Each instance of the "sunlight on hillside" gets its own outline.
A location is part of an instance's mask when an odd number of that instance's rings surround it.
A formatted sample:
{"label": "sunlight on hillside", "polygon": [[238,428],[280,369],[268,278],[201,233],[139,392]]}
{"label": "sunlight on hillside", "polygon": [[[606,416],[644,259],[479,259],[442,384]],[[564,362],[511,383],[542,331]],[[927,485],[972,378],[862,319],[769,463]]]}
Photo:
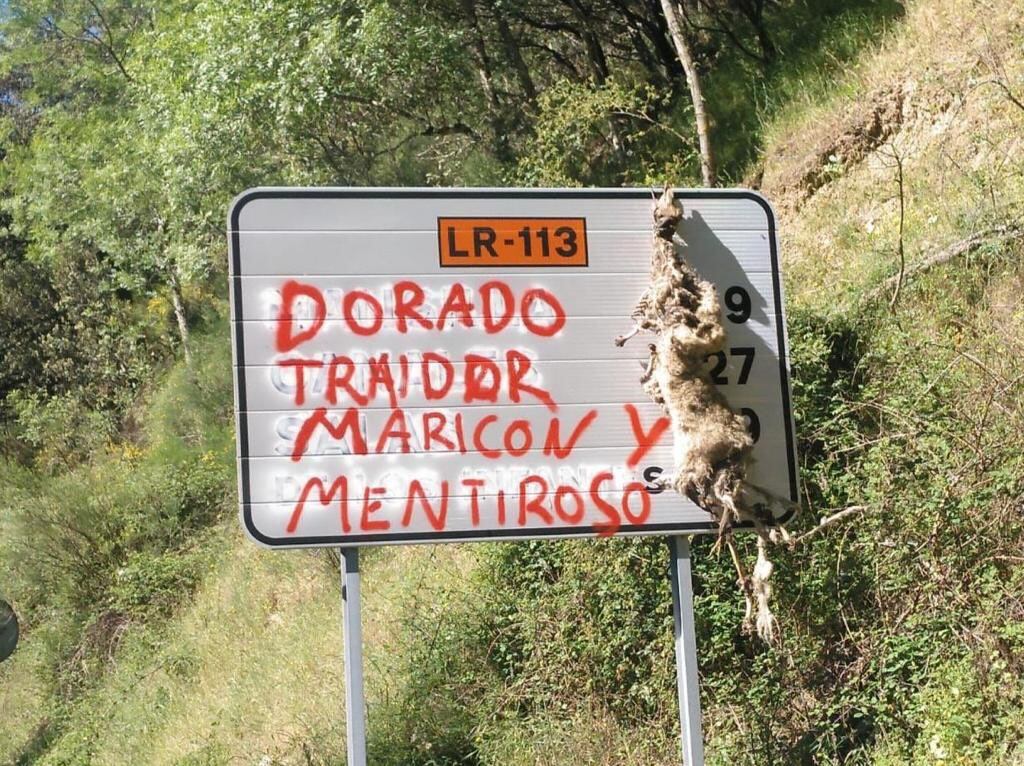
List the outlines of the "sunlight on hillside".
{"label": "sunlight on hillside", "polygon": [[[1024,60],[1020,55],[1024,9],[1016,3],[976,3],[959,0],[937,0],[911,4],[904,26],[889,36],[878,53],[860,61],[847,77],[852,94],[782,116],[778,125],[769,129],[764,190],[780,209],[782,249],[790,298],[824,306],[856,305],[869,285],[898,271],[899,203],[898,163],[903,163],[904,247],[910,265],[968,236],[1020,216],[1024,199],[1022,122],[1024,111],[1008,99],[1000,84],[1024,93]],[[863,146],[872,142],[871,131],[879,135],[880,146]],[[806,173],[823,169],[823,174],[810,181]]]}
{"label": "sunlight on hillside", "polygon": [[[327,556],[302,552],[279,553],[259,549],[243,538],[232,522],[217,545],[220,552],[206,579],[182,613],[158,631],[129,629],[106,679],[80,703],[74,714],[74,732],[54,743],[44,763],[83,757],[76,745],[101,731],[90,757],[91,763],[203,763],[242,758],[247,763],[303,763],[315,753],[315,764],[344,756],[344,696],[339,583]],[[406,671],[404,646],[411,633],[425,638],[433,604],[441,604],[467,585],[471,557],[466,550],[417,546],[406,549],[384,548],[366,557],[363,600],[368,702],[371,712],[399,690]]]}
{"label": "sunlight on hillside", "polygon": [[[405,5],[381,4],[352,42],[332,28],[284,63],[272,57],[238,73],[218,58],[189,67],[229,38],[251,53],[280,32],[251,8],[234,24],[202,3],[181,18],[191,32],[181,45],[152,31],[133,32],[159,53],[137,77],[151,125],[170,125],[158,176],[122,145],[94,138],[118,124],[104,113],[88,128],[66,114],[49,114],[46,135],[10,150],[26,163],[2,178],[21,191],[11,203],[36,261],[8,278],[26,291],[39,263],[61,276],[78,335],[47,334],[46,382],[78,374],[83,389],[46,397],[18,393],[0,436],[13,435],[0,479],[0,575],[22,584],[33,609],[17,653],[0,667],[0,762],[15,764],[340,764],[346,757],[338,562],[326,551],[268,551],[245,539],[233,514],[235,498],[220,196],[244,183],[346,180],[398,183],[498,183],[507,178],[617,184],[665,168],[697,175],[691,147],[680,148],[676,129],[690,131],[686,100],[659,105],[638,89],[564,79],[583,64],[539,44],[529,55],[554,55],[547,99],[511,64],[490,93],[463,93],[482,76],[460,58],[470,46]],[[754,163],[727,171],[756,181],[779,215],[806,509],[798,530],[845,506],[864,506],[864,516],[776,559],[783,646],[770,650],[739,633],[742,602],[728,556],[713,556],[709,539],[697,543],[697,610],[708,766],[1024,764],[1024,571],[1022,555],[1024,322],[1024,5],[1016,0],[911,0],[903,10],[855,2],[846,15],[827,3],[784,4],[798,22],[828,4],[837,52],[805,50],[798,27],[777,31],[795,52],[763,69],[733,51],[718,70],[724,164]],[[382,547],[363,553],[363,617],[371,763],[399,766],[660,766],[679,762],[664,550],[639,540],[602,543]],[[158,239],[183,264],[194,367],[184,366],[172,301],[147,295],[167,265],[152,258],[125,199],[145,211],[167,191],[158,179],[175,179],[167,203],[183,224]],[[350,112],[326,113],[310,82],[339,76],[393,87],[399,70],[409,81],[386,99],[337,98]],[[45,532],[73,511],[110,538],[104,544]],[[90,51],[73,73],[105,110],[110,79],[88,80],[90,67],[116,65]],[[503,105],[485,124],[443,125],[446,109]],[[616,154],[615,117],[643,108],[629,152]],[[94,291],[110,307],[134,289],[138,296],[108,316],[73,302]],[[62,230],[66,189],[83,189],[82,219]],[[384,119],[415,124],[406,138],[375,144]],[[131,256],[115,259],[116,243],[96,221],[118,221]],[[38,75],[41,101],[60,102],[59,75]],[[67,234],[89,244],[83,261],[60,261]],[[74,174],[56,159],[82,144],[114,155],[70,159]],[[317,138],[352,122],[351,145]],[[37,174],[47,192],[36,199],[24,193]],[[68,360],[86,344],[95,367]],[[412,25],[411,42],[393,36],[403,20]],[[345,38],[345,67],[328,59]],[[26,164],[33,146],[49,147],[36,165]],[[747,104],[747,92],[764,87],[763,103]],[[34,48],[19,66],[42,66]],[[531,107],[507,107],[510,90]],[[279,91],[262,82],[293,76]],[[87,174],[105,161],[110,175]]]}

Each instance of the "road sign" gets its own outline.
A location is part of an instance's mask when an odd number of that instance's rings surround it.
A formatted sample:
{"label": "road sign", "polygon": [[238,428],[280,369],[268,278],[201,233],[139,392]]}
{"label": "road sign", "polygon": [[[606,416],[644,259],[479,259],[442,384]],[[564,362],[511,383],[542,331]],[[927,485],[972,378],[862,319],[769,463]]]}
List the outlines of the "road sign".
{"label": "road sign", "polygon": [[[237,198],[230,211],[231,281],[241,516],[251,538],[270,546],[342,545],[620,534],[687,533],[715,530],[710,515],[656,481],[673,470],[673,452],[664,414],[644,393],[639,380],[648,351],[641,337],[620,348],[613,341],[632,327],[631,311],[648,282],[652,243],[650,190],[265,189],[250,190]],[[775,222],[768,203],[750,191],[681,191],[675,195],[686,211],[679,230],[681,252],[719,291],[728,338],[727,350],[708,361],[708,370],[733,407],[746,415],[756,441],[751,480],[772,492],[796,501],[797,480]]]}

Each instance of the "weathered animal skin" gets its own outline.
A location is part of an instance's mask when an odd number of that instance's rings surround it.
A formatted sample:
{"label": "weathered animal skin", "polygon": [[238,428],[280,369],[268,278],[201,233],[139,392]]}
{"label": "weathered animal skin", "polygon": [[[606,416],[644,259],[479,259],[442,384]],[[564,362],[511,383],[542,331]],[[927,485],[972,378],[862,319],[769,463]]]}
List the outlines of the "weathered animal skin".
{"label": "weathered animal skin", "polygon": [[[711,381],[705,360],[723,349],[726,339],[717,292],[713,284],[705,280],[678,254],[673,239],[684,212],[668,187],[654,205],[654,235],[650,283],[633,312],[635,328],[615,341],[620,346],[643,329],[656,333],[647,367],[641,379],[645,390],[664,409],[671,420],[674,443],[675,471],[667,483],[715,517],[719,525],[719,543],[725,542],[732,553],[747,601],[747,624],[752,623],[755,597],[757,602],[757,631],[769,641],[773,635],[774,619],[767,607],[770,589],[767,583],[772,567],[765,554],[765,542],[772,536],[767,527],[773,519],[772,505],[785,502],[750,484],[746,479],[753,443],[742,416],[733,412],[724,396]],[[759,555],[752,579],[744,574],[730,536],[733,525],[743,522],[753,525],[759,537]]]}

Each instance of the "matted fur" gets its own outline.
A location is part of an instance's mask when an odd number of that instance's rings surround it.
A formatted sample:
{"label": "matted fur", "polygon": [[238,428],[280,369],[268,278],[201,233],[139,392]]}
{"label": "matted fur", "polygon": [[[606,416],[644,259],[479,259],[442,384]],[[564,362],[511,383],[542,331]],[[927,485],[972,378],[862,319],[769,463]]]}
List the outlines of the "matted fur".
{"label": "matted fur", "polygon": [[[631,332],[615,340],[620,346],[643,329],[656,333],[656,341],[650,345],[650,361],[641,379],[645,390],[669,415],[674,443],[675,473],[665,482],[714,516],[719,526],[719,544],[725,543],[731,552],[747,602],[746,627],[755,629],[766,640],[773,641],[775,621],[768,606],[771,563],[767,560],[765,542],[786,532],[780,528],[769,530],[774,520],[773,508],[788,503],[747,482],[747,474],[753,442],[742,416],[733,411],[723,394],[711,381],[706,362],[709,357],[724,349],[726,338],[716,286],[705,280],[679,254],[673,240],[684,212],[668,187],[653,206],[654,230],[650,283],[632,313],[637,324]],[[736,523],[749,523],[760,537],[757,563],[750,578],[744,573],[730,537]]]}

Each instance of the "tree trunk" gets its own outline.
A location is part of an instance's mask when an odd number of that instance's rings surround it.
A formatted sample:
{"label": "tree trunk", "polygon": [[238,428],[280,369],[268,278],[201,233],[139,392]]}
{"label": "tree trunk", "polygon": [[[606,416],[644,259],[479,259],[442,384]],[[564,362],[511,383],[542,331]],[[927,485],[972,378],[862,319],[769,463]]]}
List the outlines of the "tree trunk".
{"label": "tree trunk", "polygon": [[766,0],[753,0],[753,2],[739,3],[738,7],[741,13],[748,19],[755,31],[761,51],[763,62],[766,68],[774,62],[777,55],[777,49],[769,33],[765,19]]}
{"label": "tree trunk", "polygon": [[491,68],[474,0],[462,0],[461,5],[466,18],[472,28],[472,34],[471,43],[477,59],[478,73],[485,96],[492,111],[496,112],[500,105],[494,88]]}
{"label": "tree trunk", "polygon": [[188,367],[192,367],[192,359],[190,343],[190,334],[180,284],[176,269],[173,265],[170,269],[168,279],[172,303],[182,345],[184,359]]}
{"label": "tree trunk", "polygon": [[675,53],[660,5],[660,0],[646,0],[643,16],[643,26],[645,34],[651,42],[652,46],[656,52],[667,79],[673,83],[673,89],[679,75],[686,74],[681,69],[679,60]]}
{"label": "tree trunk", "polygon": [[[598,36],[589,26],[584,29],[583,38],[594,81],[598,86],[602,86],[607,82],[609,75],[609,69],[606,56]],[[589,24],[589,20],[581,19],[584,24]]]}
{"label": "tree trunk", "polygon": [[505,124],[502,114],[502,106],[494,85],[493,70],[487,51],[484,34],[477,10],[476,0],[461,0],[462,10],[471,28],[471,44],[477,60],[478,73],[489,110],[489,121],[493,135],[493,151],[500,161],[507,162],[511,156]]}
{"label": "tree trunk", "polygon": [[661,0],[662,8],[674,46],[685,73],[693,105],[701,159],[701,169],[704,186],[713,187],[717,184],[713,151],[710,140],[710,129],[699,77],[689,42],[682,27],[680,16],[672,0]]}
{"label": "tree trunk", "polygon": [[[594,85],[601,89],[607,84],[610,74],[608,60],[602,45],[600,36],[594,26],[594,11],[578,0],[563,0],[564,4],[571,9],[580,25],[580,32],[579,36],[585,47]],[[625,142],[622,137],[623,118],[611,114],[608,119],[610,141],[615,154],[621,164],[626,161]]]}
{"label": "tree trunk", "polygon": [[521,88],[525,96],[532,106],[536,106],[537,92],[528,67],[522,55],[519,44],[514,37],[501,9],[496,9],[496,23],[507,57],[516,73]]}

